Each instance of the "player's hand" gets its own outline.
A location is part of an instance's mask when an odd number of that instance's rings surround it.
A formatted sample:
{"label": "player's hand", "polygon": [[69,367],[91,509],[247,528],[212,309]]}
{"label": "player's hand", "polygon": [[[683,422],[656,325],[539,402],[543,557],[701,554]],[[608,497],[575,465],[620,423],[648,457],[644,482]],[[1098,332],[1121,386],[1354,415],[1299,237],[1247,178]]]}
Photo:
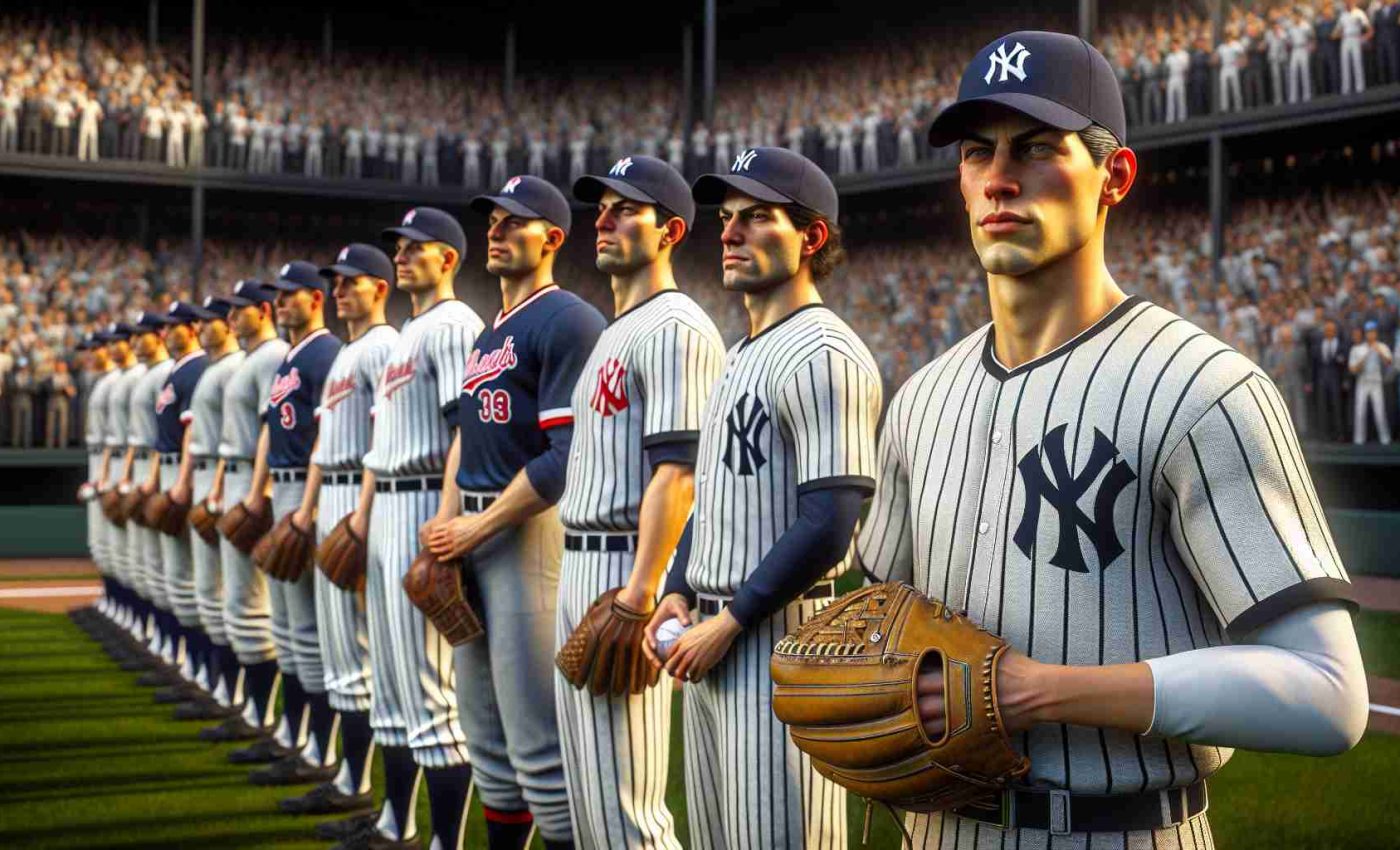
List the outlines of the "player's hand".
{"label": "player's hand", "polygon": [[426,549],[430,549],[430,540],[432,532],[440,525],[450,521],[450,518],[439,514],[432,517],[420,526],[418,536],[420,548]]}
{"label": "player's hand", "polygon": [[671,619],[676,619],[684,626],[689,627],[691,623],[689,607],[684,595],[672,592],[661,599],[646,626],[644,630],[643,653],[656,669],[661,669],[666,663],[660,658],[657,631],[661,625]]}
{"label": "player's hand", "polygon": [[151,481],[147,481],[140,485],[139,489],[143,496],[148,498],[154,494],[159,489],[157,485]]}
{"label": "player's hand", "polygon": [[251,514],[259,513],[262,509],[268,497],[261,493],[249,492],[243,500],[243,504],[246,510]]}
{"label": "player's hand", "polygon": [[677,640],[668,654],[666,669],[674,677],[680,680],[693,682],[702,679],[723,657],[742,631],[742,627],[727,608],[716,616],[701,622],[686,630]]}
{"label": "player's hand", "polygon": [[348,525],[351,532],[362,541],[367,540],[367,535],[368,517],[357,509],[351,513]]}
{"label": "player's hand", "polygon": [[192,498],[192,493],[189,485],[178,483],[168,491],[169,498],[176,504],[189,504]]}
{"label": "player's hand", "polygon": [[310,532],[312,528],[314,521],[311,513],[300,508],[292,513],[291,525],[298,530],[304,532]]}
{"label": "player's hand", "polygon": [[480,514],[456,517],[436,525],[429,534],[428,547],[440,561],[457,560],[469,554],[477,545],[476,534]]}
{"label": "player's hand", "polygon": [[[1031,679],[1033,669],[1049,669],[1052,665],[1040,665],[1025,655],[1008,648],[999,661],[997,671],[997,686],[998,704],[1004,729],[1010,734],[1023,731],[1032,725],[1029,709],[1034,686]],[[946,716],[943,672],[936,656],[932,656],[935,663],[926,671],[921,670],[916,681],[916,697],[920,719],[924,730],[930,740],[937,741],[944,735]]]}

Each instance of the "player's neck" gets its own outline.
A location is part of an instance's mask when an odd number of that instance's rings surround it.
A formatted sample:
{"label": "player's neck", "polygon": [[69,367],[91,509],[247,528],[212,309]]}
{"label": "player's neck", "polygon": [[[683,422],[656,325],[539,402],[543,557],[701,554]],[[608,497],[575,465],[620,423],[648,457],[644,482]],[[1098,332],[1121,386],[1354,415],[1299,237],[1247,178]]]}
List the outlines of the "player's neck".
{"label": "player's neck", "polygon": [[361,319],[353,320],[347,320],[347,333],[351,342],[363,336],[370,329],[378,325],[386,323],[384,312],[380,310],[368,315]]}
{"label": "player's neck", "polygon": [[162,346],[157,349],[147,361],[147,366],[156,365],[169,359],[169,352]]}
{"label": "player's neck", "polygon": [[276,336],[276,330],[269,324],[264,324],[255,335],[240,339],[240,343],[245,350],[251,352],[264,342],[268,341]]}
{"label": "player's neck", "polygon": [[201,348],[198,342],[192,342],[177,353],[171,354],[178,360],[195,353],[201,351]]}
{"label": "player's neck", "polygon": [[455,292],[453,286],[453,279],[448,278],[438,282],[434,288],[416,292],[410,292],[410,298],[412,305],[412,316],[418,316],[432,308],[442,301],[455,299]]}
{"label": "player's neck", "polygon": [[240,349],[237,338],[233,333],[225,336],[223,341],[218,348],[210,351],[211,358],[215,359],[219,359]]}
{"label": "player's neck", "polygon": [[744,302],[749,318],[749,337],[755,337],[798,309],[823,302],[807,268],[801,268],[797,275],[787,281],[759,292],[744,293]]}
{"label": "player's neck", "polygon": [[302,327],[294,329],[288,328],[288,335],[289,343],[294,347],[313,333],[325,327],[324,318],[320,316],[315,316]]}
{"label": "player's neck", "polygon": [[1053,264],[1023,276],[987,275],[992,319],[995,329],[994,352],[999,363],[1010,370],[1048,354],[1097,322],[1127,297],[1116,284],[1103,261],[1101,241],[1096,240],[1085,247]]}
{"label": "player's neck", "polygon": [[502,298],[502,313],[508,313],[525,300],[539,290],[554,284],[552,271],[553,263],[545,261],[535,268],[518,276],[500,278],[500,283]]}
{"label": "player's neck", "polygon": [[611,279],[611,286],[614,297],[615,311],[614,315],[619,316],[651,297],[663,291],[677,288],[672,267],[670,262],[656,261],[625,275],[614,275]]}

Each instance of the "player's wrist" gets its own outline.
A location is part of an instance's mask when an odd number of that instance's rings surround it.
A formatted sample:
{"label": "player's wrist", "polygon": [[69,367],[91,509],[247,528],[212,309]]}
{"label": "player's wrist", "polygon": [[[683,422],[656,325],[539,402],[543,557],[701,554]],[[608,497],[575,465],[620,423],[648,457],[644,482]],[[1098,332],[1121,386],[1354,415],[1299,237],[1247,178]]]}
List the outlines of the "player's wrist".
{"label": "player's wrist", "polygon": [[1009,734],[1019,733],[1039,723],[1056,722],[1055,710],[1060,698],[1059,691],[1060,680],[1056,673],[1063,668],[1038,662],[1023,654],[1008,650],[997,664],[997,701],[1003,725]]}

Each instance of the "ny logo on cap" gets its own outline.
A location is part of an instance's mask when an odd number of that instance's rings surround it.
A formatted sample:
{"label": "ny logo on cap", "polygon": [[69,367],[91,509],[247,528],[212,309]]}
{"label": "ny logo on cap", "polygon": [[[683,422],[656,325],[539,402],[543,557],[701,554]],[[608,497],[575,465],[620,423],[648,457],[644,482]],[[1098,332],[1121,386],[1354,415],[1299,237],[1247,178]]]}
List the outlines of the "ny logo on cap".
{"label": "ny logo on cap", "polygon": [[627,172],[633,164],[632,157],[626,157],[617,161],[610,170],[609,174],[613,176],[626,176]]}
{"label": "ny logo on cap", "polygon": [[342,262],[346,260],[348,256],[349,250],[349,246],[347,246],[342,249],[337,258],[337,262]]}
{"label": "ny logo on cap", "polygon": [[417,209],[413,209],[406,214],[402,222],[402,226],[407,226],[412,224],[416,216]]}
{"label": "ny logo on cap", "polygon": [[502,194],[513,194],[515,190],[521,182],[521,178],[517,176],[509,179],[502,188]]}
{"label": "ny logo on cap", "polygon": [[731,173],[749,170],[757,155],[757,151],[752,149],[748,149],[737,155],[731,169]]}
{"label": "ny logo on cap", "polygon": [[1022,82],[1026,81],[1026,74],[1023,67],[1025,61],[1031,53],[1018,41],[1008,54],[1005,42],[999,45],[996,51],[989,55],[989,66],[983,82],[989,85],[1000,66],[1000,75],[997,82],[1006,82],[1008,73],[1013,75]]}
{"label": "ny logo on cap", "polygon": [[282,266],[279,272],[279,276],[284,277],[287,275],[290,269],[290,262]]}
{"label": "ny logo on cap", "polygon": [[207,296],[203,301],[203,306],[206,308],[213,306],[213,300],[214,300],[212,296]]}

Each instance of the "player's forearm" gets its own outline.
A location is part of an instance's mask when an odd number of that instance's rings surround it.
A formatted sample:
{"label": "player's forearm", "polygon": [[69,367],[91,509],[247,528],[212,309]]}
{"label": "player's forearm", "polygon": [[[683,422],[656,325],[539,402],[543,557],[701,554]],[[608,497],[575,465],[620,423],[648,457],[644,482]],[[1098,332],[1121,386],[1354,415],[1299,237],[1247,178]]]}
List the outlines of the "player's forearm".
{"label": "player's forearm", "polygon": [[184,492],[189,490],[191,486],[194,464],[194,459],[190,451],[193,431],[187,426],[182,437],[181,460],[175,484],[172,489]]}
{"label": "player's forearm", "polygon": [[372,508],[375,491],[375,474],[366,468],[362,475],[362,482],[355,510],[363,517],[368,517]]}
{"label": "player's forearm", "polygon": [[226,461],[221,458],[217,462],[215,468],[212,483],[207,498],[217,502],[222,498],[223,487],[226,469]]}
{"label": "player's forearm", "polygon": [[323,477],[322,469],[317,465],[313,464],[308,467],[307,477],[300,508],[301,513],[311,516],[316,510]]}
{"label": "player's forearm", "polygon": [[550,508],[553,503],[542,497],[534,488],[524,470],[521,470],[493,504],[479,515],[478,522],[474,525],[470,548],[474,549],[501,531],[521,524],[530,518]]}
{"label": "player's forearm", "polygon": [[109,477],[109,472],[112,452],[110,447],[103,450],[99,464],[99,477],[96,485],[100,491],[107,488]]}
{"label": "player's forearm", "polygon": [[1000,663],[997,682],[999,703],[1003,721],[1009,732],[1019,732],[1039,723],[1057,723],[1124,730],[1137,734],[1145,733],[1152,721],[1154,706],[1153,676],[1146,663],[1099,666],[1074,666],[1043,664],[1018,653],[1007,652]]}
{"label": "player's forearm", "polygon": [[119,479],[120,482],[128,483],[132,480],[133,469],[135,461],[135,447],[127,447],[123,458],[121,475]]}
{"label": "player's forearm", "polygon": [[261,429],[254,458],[252,476],[248,494],[254,505],[265,499],[270,473],[267,456],[270,442],[270,436],[267,426],[263,425]]}
{"label": "player's forearm", "polygon": [[460,431],[454,430],[454,436],[449,448],[444,468],[443,487],[438,514],[439,519],[449,519],[457,516],[460,512],[460,489],[457,484],[456,479],[460,463]]}
{"label": "player's forearm", "polygon": [[145,478],[145,486],[147,489],[154,490],[159,488],[159,477],[161,461],[160,454],[152,450],[149,455],[147,468]]}
{"label": "player's forearm", "polygon": [[675,463],[665,463],[657,467],[640,503],[637,551],[634,567],[628,583],[631,590],[643,592],[647,598],[654,598],[659,587],[668,562],[683,532],[693,503],[694,479],[693,467]]}

